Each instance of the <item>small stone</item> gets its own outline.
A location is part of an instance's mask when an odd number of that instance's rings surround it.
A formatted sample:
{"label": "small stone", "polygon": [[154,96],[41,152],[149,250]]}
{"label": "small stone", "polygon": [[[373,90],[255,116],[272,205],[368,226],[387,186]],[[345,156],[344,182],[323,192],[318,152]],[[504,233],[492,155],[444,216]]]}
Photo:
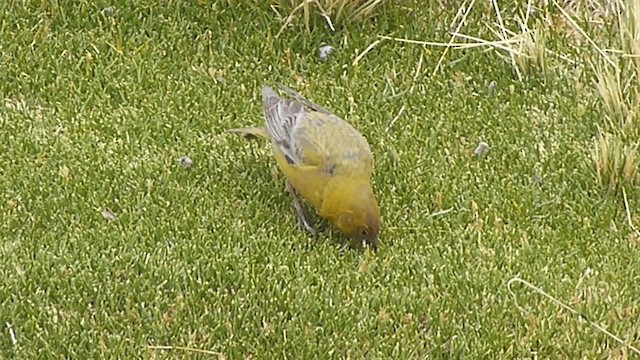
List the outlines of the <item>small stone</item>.
{"label": "small stone", "polygon": [[489,83],[488,87],[488,91],[490,95],[493,95],[495,92],[497,86],[497,82],[494,80],[493,80]]}
{"label": "small stone", "polygon": [[319,56],[322,61],[326,61],[328,57],[334,50],[334,48],[333,47],[329,45],[325,45],[325,46],[320,47],[319,52]]}
{"label": "small stone", "polygon": [[109,17],[114,15],[116,11],[116,7],[114,6],[108,6],[101,11],[101,14],[104,16]]}
{"label": "small stone", "polygon": [[101,213],[101,214],[106,220],[113,221],[117,220],[117,218],[115,214],[109,210],[108,209],[104,209]]}
{"label": "small stone", "polygon": [[185,168],[191,168],[193,165],[193,160],[192,160],[187,156],[183,156],[179,158],[178,161],[182,167],[183,166]]}
{"label": "small stone", "polygon": [[482,156],[486,154],[489,150],[490,149],[489,145],[485,142],[480,142],[476,148],[475,149],[473,153],[474,156]]}
{"label": "small stone", "polygon": [[532,177],[533,182],[539,185],[543,185],[543,179],[540,175],[536,174]]}

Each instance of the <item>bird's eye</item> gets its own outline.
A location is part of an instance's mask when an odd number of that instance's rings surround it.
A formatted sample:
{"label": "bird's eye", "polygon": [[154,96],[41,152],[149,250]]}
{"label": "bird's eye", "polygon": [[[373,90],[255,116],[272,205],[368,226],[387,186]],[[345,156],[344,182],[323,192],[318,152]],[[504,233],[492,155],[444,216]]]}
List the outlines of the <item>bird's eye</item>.
{"label": "bird's eye", "polygon": [[369,232],[367,228],[361,228],[360,231],[360,235],[365,236],[366,236],[370,233]]}

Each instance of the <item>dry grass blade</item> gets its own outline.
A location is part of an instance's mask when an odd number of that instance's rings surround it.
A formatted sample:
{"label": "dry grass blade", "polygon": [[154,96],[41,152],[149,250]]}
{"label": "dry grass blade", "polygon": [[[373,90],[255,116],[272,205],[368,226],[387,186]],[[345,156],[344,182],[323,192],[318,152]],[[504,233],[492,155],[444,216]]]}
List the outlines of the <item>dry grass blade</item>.
{"label": "dry grass blade", "polygon": [[355,58],[352,64],[354,66],[358,65],[359,61],[370,51],[381,42],[381,40],[377,40],[372,43]]}
{"label": "dry grass blade", "polygon": [[516,18],[520,28],[520,34],[512,34],[513,38],[520,40],[519,45],[519,50],[520,56],[516,56],[515,61],[521,70],[527,73],[533,64],[545,74],[546,72],[546,60],[545,56],[547,52],[545,37],[544,33],[536,23],[531,29],[529,26],[529,17],[531,10],[531,0],[529,0],[525,14]]}
{"label": "dry grass blade", "polygon": [[[502,18],[500,10],[496,0],[492,0],[492,4],[493,4],[500,27],[502,36],[501,37],[502,41],[507,39],[507,35],[505,29],[504,22]],[[509,52],[510,58],[511,58],[511,62],[515,70],[519,80],[522,81],[522,76],[521,74],[514,55],[512,52]]]}
{"label": "dry grass blade", "polygon": [[600,133],[596,139],[592,151],[592,155],[596,170],[596,178],[599,184],[613,189],[627,185],[634,186],[638,179],[638,167],[640,164],[638,160],[638,143],[632,144],[626,144],[620,137],[620,135],[614,135],[607,133]]}
{"label": "dry grass blade", "polygon": [[553,0],[553,4],[555,5],[565,18],[574,28],[576,30],[593,46],[607,63],[616,69],[618,68],[617,64],[604,52],[586,32],[582,29],[568,12],[554,0]]}
{"label": "dry grass blade", "polygon": [[277,13],[288,14],[287,18],[278,35],[288,26],[291,24],[298,13],[302,12],[303,19],[306,30],[310,32],[312,28],[312,18],[315,13],[322,16],[333,32],[338,25],[347,22],[352,22],[362,21],[375,15],[376,9],[386,0],[282,0],[271,0],[272,6]]}
{"label": "dry grass blade", "polygon": [[624,153],[623,151],[624,160],[622,170],[622,177],[625,182],[633,185],[638,177],[638,167],[640,164],[638,160],[638,142],[634,145],[628,145],[624,147]]}
{"label": "dry grass blade", "polygon": [[[516,19],[520,26],[521,33],[516,33],[506,28],[504,19],[496,1],[492,0],[493,7],[496,14],[498,24],[496,29],[488,28],[499,40],[493,41],[487,40],[474,36],[461,33],[460,29],[466,21],[467,16],[474,5],[474,0],[467,7],[465,2],[459,9],[450,27],[458,21],[457,29],[451,33],[451,38],[448,43],[434,42],[384,36],[378,36],[383,39],[426,46],[446,47],[433,71],[432,76],[440,69],[443,60],[449,49],[467,49],[481,47],[489,47],[507,52],[509,60],[519,80],[523,80],[521,68],[528,69],[531,62],[545,72],[545,42],[541,31],[536,28],[532,30],[528,28],[527,24],[532,7],[531,0],[528,1],[525,15]],[[456,39],[470,40],[470,42],[455,42]],[[505,58],[500,53],[500,57]]]}
{"label": "dry grass blade", "polygon": [[472,39],[478,42],[473,43],[455,43],[451,42],[447,43],[424,41],[410,39],[390,37],[388,36],[380,35],[378,36],[382,39],[425,46],[444,47],[456,49],[465,49],[481,47],[493,47],[502,49],[506,51],[514,52],[516,50],[504,45],[515,44],[520,41],[514,39],[497,41],[488,41],[460,33],[456,33],[455,36],[462,38]]}
{"label": "dry grass blade", "polygon": [[222,356],[223,354],[209,350],[200,349],[187,347],[177,346],[158,346],[150,345],[146,347],[150,350],[179,350],[181,351],[197,353],[211,355]]}
{"label": "dry grass blade", "polygon": [[[622,6],[617,6],[616,9],[619,27],[619,33],[622,38],[621,40],[623,48],[623,60],[627,60],[629,66],[633,68],[633,76],[638,84],[640,81],[640,0],[627,0],[623,9]],[[633,80],[629,77],[629,83]]]}
{"label": "dry grass blade", "polygon": [[309,4],[311,3],[311,0],[302,0],[303,2],[302,1],[304,12],[304,20],[305,26],[308,33],[310,30],[310,8]]}
{"label": "dry grass blade", "polygon": [[640,355],[640,350],[618,336],[612,333],[600,325],[591,320],[584,314],[567,305],[558,299],[554,297],[540,288],[525,280],[518,277],[514,277],[507,282],[507,288],[512,297],[516,307],[524,314],[528,313],[528,311],[521,307],[518,302],[516,294],[513,289],[513,284],[518,283],[534,291],[561,308],[582,319],[601,332],[638,355]]}
{"label": "dry grass blade", "polygon": [[633,222],[629,205],[627,197],[625,188],[623,186],[622,188],[622,192],[625,210],[626,215],[628,224],[631,229],[638,234],[640,234],[640,233],[637,228],[633,225]]}
{"label": "dry grass blade", "polygon": [[370,16],[374,11],[376,7],[382,3],[382,0],[370,0],[358,8],[356,8],[353,14],[354,17],[359,18],[365,18]]}
{"label": "dry grass blade", "polygon": [[624,6],[616,2],[615,7],[619,29],[620,43],[623,48],[622,54],[619,58],[620,66],[613,70],[605,66],[594,66],[596,80],[595,87],[602,101],[605,115],[608,122],[607,133],[601,132],[594,141],[592,156],[595,163],[597,179],[600,185],[607,185],[611,188],[616,188],[627,185],[634,186],[638,179],[638,167],[640,163],[638,159],[638,139],[640,135],[640,125],[638,121],[637,110],[640,105],[640,93],[638,89],[640,76],[640,29],[640,0],[626,0]]}
{"label": "dry grass blade", "polygon": [[536,28],[532,29],[534,30],[524,31],[520,35],[522,39],[521,46],[521,53],[525,55],[516,58],[516,61],[526,73],[530,67],[530,64],[535,64],[544,74],[545,70],[545,45],[544,38],[541,31]]}
{"label": "dry grass blade", "polygon": [[[620,72],[613,73],[609,68],[596,67],[595,72],[596,78],[595,85],[596,89],[602,100],[606,112],[610,119],[610,121],[623,119],[628,111],[628,107],[623,93],[620,78]],[[610,125],[615,127],[615,123],[610,123]]]}
{"label": "dry grass blade", "polygon": [[[297,12],[298,12],[304,7],[308,4],[308,0],[304,0],[304,2],[291,9],[287,18],[282,26],[276,35],[277,38],[284,30],[285,28],[291,24]],[[307,26],[307,30],[309,30],[308,25]],[[279,11],[282,11],[282,7],[281,5],[281,10]],[[304,23],[308,24],[308,21]],[[306,8],[305,10],[305,15],[306,13]]]}
{"label": "dry grass blade", "polygon": [[508,46],[504,46],[503,44],[511,44],[520,43],[520,40],[516,39],[504,39],[500,41],[490,41],[469,35],[464,34],[460,33],[455,33],[454,35],[460,38],[476,41],[474,45],[479,46],[488,46],[493,47],[504,50],[510,54],[515,55],[522,55],[518,51]]}
{"label": "dry grass blade", "polygon": [[[464,14],[452,36],[449,43],[453,43],[455,41],[456,35],[461,29],[465,22],[468,15],[475,4],[475,0],[471,0],[471,1]],[[434,76],[440,68],[443,61],[447,54],[450,47],[445,47],[445,49],[434,69],[431,76]],[[460,10],[465,8],[465,4],[463,4]],[[454,20],[455,23],[455,17]]]}

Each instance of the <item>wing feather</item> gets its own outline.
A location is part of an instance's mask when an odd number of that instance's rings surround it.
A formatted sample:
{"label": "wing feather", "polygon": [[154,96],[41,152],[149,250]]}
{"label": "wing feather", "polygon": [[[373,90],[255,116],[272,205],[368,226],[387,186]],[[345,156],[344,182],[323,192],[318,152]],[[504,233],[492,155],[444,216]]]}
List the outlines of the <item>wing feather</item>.
{"label": "wing feather", "polygon": [[266,127],[273,141],[277,144],[279,149],[284,153],[289,163],[292,164],[300,162],[295,151],[295,146],[292,140],[292,134],[296,125],[305,115],[307,111],[302,104],[296,101],[281,98],[269,87],[263,87],[262,91],[264,112],[266,121]]}
{"label": "wing feather", "polygon": [[[349,124],[327,110],[308,100],[293,90],[281,85],[282,90],[295,99],[284,99],[279,96],[269,87],[262,87],[263,103],[267,129],[275,145],[284,155],[289,164],[304,166],[320,166],[329,174],[343,171],[350,172],[357,171],[367,175],[371,173],[372,157],[369,146],[365,138]],[[361,166],[361,169],[355,169],[354,166]]]}

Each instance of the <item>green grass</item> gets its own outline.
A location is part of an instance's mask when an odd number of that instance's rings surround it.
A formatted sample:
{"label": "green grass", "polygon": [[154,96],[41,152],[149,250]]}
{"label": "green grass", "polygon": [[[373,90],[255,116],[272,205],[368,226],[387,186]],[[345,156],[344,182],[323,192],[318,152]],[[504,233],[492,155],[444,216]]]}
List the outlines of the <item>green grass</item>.
{"label": "green grass", "polygon": [[[629,226],[621,192],[599,187],[590,153],[594,138],[605,119],[590,69],[584,66],[578,78],[569,64],[557,59],[546,64],[545,75],[531,71],[520,83],[510,63],[487,51],[451,50],[441,73],[431,76],[442,49],[426,51],[420,75],[413,79],[422,48],[385,40],[352,67],[353,59],[380,35],[446,42],[456,10],[409,2],[382,9],[376,21],[349,25],[335,34],[321,27],[308,34],[300,21],[276,38],[281,25],[266,2],[156,2],[120,1],[112,3],[0,2],[0,263],[0,358],[205,358],[185,351],[148,349],[149,345],[183,346],[214,351],[226,359],[321,358],[532,358],[622,358],[635,354],[553,302],[519,284],[513,286],[521,313],[506,285],[511,278],[521,276],[635,346],[640,347],[640,238]],[[343,247],[344,240],[332,232],[312,239],[299,229],[282,179],[265,144],[223,134],[229,128],[262,123],[260,86],[285,83],[352,122],[369,139],[376,161],[374,184],[384,214],[380,249],[373,255]],[[465,32],[489,38],[490,6],[479,4],[471,13]],[[560,33],[549,31],[547,45],[579,61],[581,56]],[[632,224],[640,222],[640,192],[637,186],[626,188]],[[317,48],[326,43],[337,48],[327,62],[319,61]],[[480,140],[492,147],[484,157],[469,156]],[[186,154],[195,164],[187,170],[177,160]],[[108,4],[117,8],[112,17],[100,13]],[[100,214],[106,208],[118,217],[110,222]],[[434,217],[429,214],[446,208],[452,211]],[[405,112],[390,126],[403,105]],[[8,323],[17,337],[13,344]]]}

